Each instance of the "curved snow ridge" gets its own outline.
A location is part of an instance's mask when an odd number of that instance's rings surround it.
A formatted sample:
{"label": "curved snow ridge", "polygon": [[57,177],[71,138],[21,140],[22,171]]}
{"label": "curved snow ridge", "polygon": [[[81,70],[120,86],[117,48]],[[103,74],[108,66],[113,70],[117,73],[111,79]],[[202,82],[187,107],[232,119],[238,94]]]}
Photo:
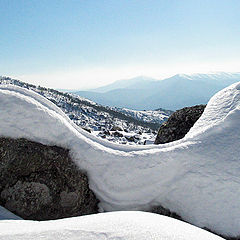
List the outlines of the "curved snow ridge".
{"label": "curved snow ridge", "polygon": [[222,240],[223,238],[191,225],[177,220],[156,214],[140,212],[130,212],[125,212],[103,213],[86,216],[77,217],[58,220],[38,222],[34,221],[16,221],[1,221],[0,228],[0,239],[9,240],[21,239],[28,240],[33,239],[37,240],[44,239],[66,239],[103,240],[147,240],[196,240]]}
{"label": "curved snow ridge", "polygon": [[222,90],[209,100],[204,112],[198,121],[193,126],[185,137],[186,138],[190,138],[194,137],[198,135],[198,137],[201,136],[201,133],[205,132],[210,129],[215,127],[218,126],[223,127],[220,125],[224,124],[226,118],[229,118],[230,115],[235,114],[237,114],[235,112],[239,110],[240,104],[240,99],[239,101],[240,95],[240,83],[236,83]]}
{"label": "curved snow ridge", "polygon": [[106,140],[97,137],[91,134],[84,130],[80,127],[73,123],[63,111],[53,103],[44,97],[37,93],[31,90],[17,86],[9,84],[10,85],[0,85],[0,91],[3,90],[12,92],[10,93],[12,94],[17,93],[19,94],[19,98],[21,98],[20,95],[24,96],[36,101],[41,104],[45,107],[55,112],[61,116],[64,120],[70,123],[71,127],[75,129],[79,132],[84,136],[92,140],[96,143],[102,144],[101,145],[109,148],[109,146],[112,150],[131,151],[137,151],[151,148],[151,146],[136,146],[122,145],[114,143],[112,143]]}
{"label": "curved snow ridge", "polygon": [[87,170],[89,177],[90,186],[100,200],[99,207],[101,211],[126,210],[146,210],[155,205],[160,205],[177,213],[185,220],[199,227],[206,227],[217,233],[228,236],[240,236],[240,157],[239,153],[240,145],[240,127],[239,123],[240,113],[240,83],[236,83],[216,94],[209,102],[203,114],[184,139],[168,144],[149,146],[121,146],[98,139],[76,126],[56,107],[49,101],[35,93],[25,90],[8,86],[0,89],[0,135],[9,137],[18,138],[22,137],[45,144],[58,145],[70,149],[73,158],[80,168]]}

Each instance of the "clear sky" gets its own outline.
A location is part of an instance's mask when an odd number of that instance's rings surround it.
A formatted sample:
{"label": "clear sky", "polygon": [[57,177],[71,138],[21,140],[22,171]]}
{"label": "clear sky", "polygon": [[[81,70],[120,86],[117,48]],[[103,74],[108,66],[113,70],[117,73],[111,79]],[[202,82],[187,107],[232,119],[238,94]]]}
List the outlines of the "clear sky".
{"label": "clear sky", "polygon": [[0,0],[0,75],[12,76],[25,81],[43,86],[59,88],[75,88],[79,89],[98,86],[121,79],[144,75],[157,78],[161,78],[178,73],[184,73],[218,71],[240,71],[240,0],[24,0]]}

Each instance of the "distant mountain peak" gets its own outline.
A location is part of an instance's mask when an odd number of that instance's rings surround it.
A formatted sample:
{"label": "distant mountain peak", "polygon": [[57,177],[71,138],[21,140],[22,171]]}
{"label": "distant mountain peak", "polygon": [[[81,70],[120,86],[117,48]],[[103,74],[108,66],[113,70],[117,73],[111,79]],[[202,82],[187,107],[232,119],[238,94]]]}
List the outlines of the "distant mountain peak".
{"label": "distant mountain peak", "polygon": [[177,74],[171,77],[158,81],[147,77],[140,76],[132,79],[119,81],[102,88],[105,91],[95,91],[94,94],[91,92],[79,92],[78,94],[104,105],[122,107],[139,110],[151,110],[161,107],[165,109],[176,110],[184,107],[202,104],[206,104],[213,95],[220,90],[232,84],[232,83],[240,81],[240,73],[216,72],[212,73]]}
{"label": "distant mountain peak", "polygon": [[154,79],[154,78],[143,75],[139,75],[139,76],[132,78],[128,79],[124,79],[127,81],[136,80],[143,80],[152,81],[156,81],[156,79]]}
{"label": "distant mountain peak", "polygon": [[140,83],[141,84],[144,84],[148,82],[158,81],[155,79],[150,77],[144,76],[138,76],[133,78],[128,79],[124,79],[118,80],[110,84],[100,87],[93,89],[89,90],[95,92],[103,93],[117,89],[126,88],[132,87],[130,88],[138,87]]}
{"label": "distant mountain peak", "polygon": [[217,80],[220,79],[220,80],[224,78],[225,79],[230,79],[240,77],[240,72],[233,72],[235,73],[229,72],[220,72],[221,71],[217,72],[202,73],[198,73],[186,74],[187,73],[177,74],[172,77],[174,78],[182,78],[190,80],[201,79],[207,79],[205,78]]}

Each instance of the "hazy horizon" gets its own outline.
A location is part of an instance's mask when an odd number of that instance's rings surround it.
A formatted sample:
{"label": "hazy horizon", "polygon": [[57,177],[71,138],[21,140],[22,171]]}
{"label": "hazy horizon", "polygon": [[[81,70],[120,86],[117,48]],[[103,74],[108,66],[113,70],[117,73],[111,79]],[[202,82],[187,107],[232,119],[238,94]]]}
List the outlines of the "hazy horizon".
{"label": "hazy horizon", "polygon": [[76,90],[85,91],[89,91],[93,90],[110,85],[117,82],[122,81],[126,81],[131,80],[137,78],[141,78],[150,80],[155,81],[160,81],[165,80],[169,78],[173,77],[177,75],[188,75],[192,76],[200,74],[204,74],[208,75],[215,74],[225,74],[223,73],[232,74],[240,74],[240,72],[229,72],[218,71],[214,72],[208,72],[202,73],[204,72],[185,73],[180,73],[168,75],[165,77],[159,78],[159,79],[151,77],[152,76],[145,76],[143,75],[135,76],[131,78],[120,79],[116,79],[107,83],[101,83],[103,84],[95,87],[85,88],[84,87],[82,88],[76,89],[78,88],[56,88],[59,90],[68,91],[78,91]]}

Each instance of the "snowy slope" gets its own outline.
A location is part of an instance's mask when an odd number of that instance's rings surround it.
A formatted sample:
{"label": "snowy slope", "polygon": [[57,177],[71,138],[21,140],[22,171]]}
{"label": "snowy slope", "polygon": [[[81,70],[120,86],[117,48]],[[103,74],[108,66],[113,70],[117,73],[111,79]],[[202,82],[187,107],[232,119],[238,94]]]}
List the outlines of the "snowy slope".
{"label": "snowy slope", "polygon": [[[43,96],[55,104],[76,124],[94,135],[110,141],[122,144],[136,145],[143,144],[150,141],[154,142],[157,132],[155,131],[159,128],[160,124],[168,118],[171,112],[163,110],[161,111],[149,111],[146,116],[140,112],[135,114],[127,114],[126,112],[112,108],[102,106],[89,100],[73,94],[59,92],[53,89],[45,88],[26,83],[6,77],[0,77],[0,85],[12,84],[13,85],[22,87],[36,92]],[[117,126],[124,130],[120,132],[112,131]]]}
{"label": "snowy slope", "polygon": [[160,109],[156,110],[151,110],[139,111],[125,108],[121,108],[113,107],[112,109],[123,113],[127,115],[131,116],[139,120],[146,122],[150,122],[157,123],[161,124],[166,121],[173,112],[174,111],[168,110],[164,110]]}
{"label": "snowy slope", "polygon": [[58,109],[50,102],[33,92],[10,86],[0,89],[0,136],[23,137],[46,144],[53,144],[69,148],[73,158],[80,168],[86,169],[89,176],[90,186],[100,200],[99,206],[101,211],[150,209],[150,207],[159,204],[175,212],[185,220],[199,227],[205,227],[219,234],[230,236],[240,236],[240,157],[239,153],[240,145],[240,127],[239,123],[240,113],[240,83],[236,83],[218,93],[211,99],[202,116],[197,122],[187,136],[183,139],[172,143],[153,146],[127,146],[115,144],[96,138],[74,124]]}
{"label": "snowy slope", "polygon": [[164,240],[219,240],[224,239],[186,223],[173,219],[155,214],[140,212],[115,212],[113,213],[105,213],[87,216],[78,217],[59,220],[39,222],[29,221],[1,221],[0,228],[0,239],[5,240],[38,240],[42,239],[49,240],[55,239],[68,240],[76,240],[78,239],[87,240]]}

